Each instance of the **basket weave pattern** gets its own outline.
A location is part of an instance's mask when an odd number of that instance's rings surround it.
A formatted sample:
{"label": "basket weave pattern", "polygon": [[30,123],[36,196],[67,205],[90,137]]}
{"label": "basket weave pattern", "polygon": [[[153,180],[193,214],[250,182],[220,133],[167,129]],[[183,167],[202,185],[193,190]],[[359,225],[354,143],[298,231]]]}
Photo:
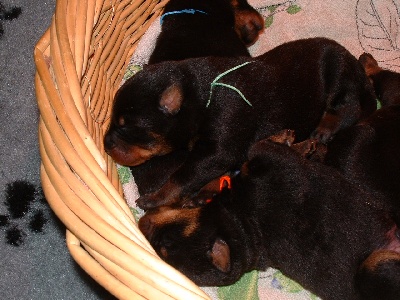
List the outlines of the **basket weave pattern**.
{"label": "basket weave pattern", "polygon": [[118,298],[125,299],[208,299],[207,295],[180,273],[160,260],[138,229],[131,213],[122,196],[122,190],[115,164],[105,153],[102,145],[103,135],[109,123],[113,97],[119,86],[126,67],[140,38],[154,19],[161,13],[166,1],[146,0],[58,0],[51,25],[36,45],[34,55],[36,67],[35,87],[40,114],[39,129],[39,139],[41,158],[41,178],[44,192],[51,207],[67,228],[66,239],[70,253],[80,266],[98,282]]}

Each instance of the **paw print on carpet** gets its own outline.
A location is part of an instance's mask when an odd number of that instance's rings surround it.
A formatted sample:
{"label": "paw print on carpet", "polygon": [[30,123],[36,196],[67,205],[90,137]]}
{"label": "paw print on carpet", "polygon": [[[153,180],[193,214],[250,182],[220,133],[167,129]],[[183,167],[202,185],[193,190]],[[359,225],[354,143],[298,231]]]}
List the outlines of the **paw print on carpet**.
{"label": "paw print on carpet", "polygon": [[16,18],[21,14],[22,10],[20,7],[13,7],[9,8],[2,4],[2,2],[0,2],[0,37],[2,36],[4,32],[2,22],[2,20],[12,20]]}
{"label": "paw print on carpet", "polygon": [[0,214],[0,230],[4,232],[4,238],[6,243],[13,246],[19,246],[23,244],[28,236],[27,232],[37,234],[42,233],[48,220],[46,212],[47,206],[43,193],[40,187],[38,187],[27,181],[20,180],[8,184],[5,191],[4,204],[8,212],[7,214]]}

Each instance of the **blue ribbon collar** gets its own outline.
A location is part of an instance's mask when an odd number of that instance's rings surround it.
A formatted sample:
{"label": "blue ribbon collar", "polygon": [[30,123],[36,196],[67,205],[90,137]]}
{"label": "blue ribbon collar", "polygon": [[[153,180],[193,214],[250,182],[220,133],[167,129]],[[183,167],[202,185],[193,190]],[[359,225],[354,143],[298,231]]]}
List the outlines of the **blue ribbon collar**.
{"label": "blue ribbon collar", "polygon": [[160,20],[160,24],[162,25],[164,17],[169,15],[180,14],[191,14],[200,13],[208,15],[206,14],[209,14],[201,10],[193,9],[182,9],[184,10],[173,11],[165,13],[161,16]]}

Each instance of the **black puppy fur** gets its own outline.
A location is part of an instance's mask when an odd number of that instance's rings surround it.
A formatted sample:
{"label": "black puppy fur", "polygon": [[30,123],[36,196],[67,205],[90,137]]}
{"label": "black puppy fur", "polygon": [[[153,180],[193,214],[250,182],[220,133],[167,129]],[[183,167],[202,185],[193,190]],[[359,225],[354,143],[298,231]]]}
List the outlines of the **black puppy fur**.
{"label": "black puppy fur", "polygon": [[359,58],[359,60],[362,64],[365,70],[373,85],[378,98],[383,106],[395,104],[400,104],[400,74],[392,71],[383,69],[379,67],[378,62],[374,59],[372,55],[367,53],[363,53]]}
{"label": "black puppy fur", "polygon": [[[227,285],[235,282],[246,272],[255,269],[264,270],[268,267],[276,268],[325,300],[378,299],[394,300],[400,298],[400,251],[399,228],[391,217],[390,205],[385,205],[385,199],[376,197],[362,188],[347,181],[336,169],[308,160],[287,146],[264,140],[255,144],[249,151],[249,161],[243,165],[241,173],[232,179],[231,189],[225,189],[204,207],[188,208],[159,207],[148,211],[139,222],[139,227],[162,258],[182,272],[199,285]],[[391,271],[383,274],[378,273],[386,268]]]}
{"label": "black puppy fur", "polygon": [[[149,64],[170,60],[180,60],[188,58],[208,56],[250,56],[246,47],[254,43],[257,39],[260,33],[264,28],[264,21],[260,14],[244,0],[170,0],[165,7],[161,33],[157,39],[155,48],[149,60]],[[167,14],[169,13],[191,9],[198,11],[194,13],[187,13]]]}
{"label": "black puppy fur", "polygon": [[[396,212],[393,217],[400,223],[400,187],[399,183],[400,173],[400,161],[399,157],[400,149],[400,104],[387,105],[379,109],[370,116],[355,125],[340,131],[328,145],[324,145],[312,140],[307,140],[292,146],[300,149],[304,149],[304,156],[311,160],[321,162],[338,170],[343,174],[346,179],[357,185],[368,189],[370,193],[385,196],[385,205],[390,204],[392,212]],[[385,93],[389,104],[391,101],[390,93]]]}
{"label": "black puppy fur", "polygon": [[180,149],[167,154],[162,156],[157,156],[149,160],[144,163],[134,167],[130,167],[132,175],[134,178],[137,185],[138,189],[140,195],[144,195],[150,193],[156,192],[162,185],[166,183],[167,179],[178,169],[187,158],[189,153],[186,149]]}
{"label": "black puppy fur", "polygon": [[400,105],[390,105],[380,109],[357,125],[346,129],[338,133],[334,139],[327,146],[327,151],[323,159],[323,162],[338,169],[346,178],[359,185],[367,187],[375,193],[385,195],[391,200],[394,210],[398,210],[400,218],[400,187],[399,183],[400,173],[400,161],[399,157],[400,149]]}
{"label": "black puppy fur", "polygon": [[[286,43],[257,58],[204,58],[190,59],[179,62],[166,62],[147,67],[125,83],[116,94],[110,127],[105,136],[105,149],[117,163],[124,165],[138,165],[155,156],[163,155],[177,149],[192,148],[188,158],[161,188],[158,192],[140,197],[138,204],[146,208],[188,199],[206,183],[226,172],[238,168],[245,160],[248,147],[255,142],[285,128],[293,128],[300,141],[312,135],[325,143],[339,130],[350,125],[376,109],[375,95],[361,65],[347,50],[335,42],[324,38],[313,38]],[[245,62],[250,63],[227,74],[217,81],[235,86],[251,103],[252,107],[235,91],[224,86],[211,86],[212,82],[222,73]]]}
{"label": "black puppy fur", "polygon": [[[264,27],[264,21],[260,14],[244,0],[170,0],[164,8],[164,14],[187,9],[196,9],[207,13],[207,16],[201,13],[191,14],[166,15],[163,19],[162,31],[158,38],[149,62],[151,64],[169,60],[180,60],[192,57],[212,56],[250,56],[246,47],[254,43]],[[182,163],[188,154],[186,150],[181,149],[180,151],[171,153],[166,156],[156,157],[145,163],[131,168],[131,172],[134,177],[141,195],[156,191],[165,181]]]}

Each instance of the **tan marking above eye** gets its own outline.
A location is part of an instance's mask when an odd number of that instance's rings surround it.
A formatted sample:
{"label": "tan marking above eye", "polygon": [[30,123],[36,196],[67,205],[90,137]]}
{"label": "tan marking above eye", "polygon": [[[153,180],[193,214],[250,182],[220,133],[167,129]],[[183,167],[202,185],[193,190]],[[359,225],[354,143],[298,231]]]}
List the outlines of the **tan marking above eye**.
{"label": "tan marking above eye", "polygon": [[396,251],[390,250],[380,249],[382,250],[377,250],[371,253],[371,254],[362,264],[362,266],[372,271],[374,271],[378,265],[386,262],[390,260],[397,260],[397,262],[400,258],[400,254]]}
{"label": "tan marking above eye", "polygon": [[123,116],[121,116],[118,121],[118,123],[120,126],[124,126],[125,124],[125,120]]}
{"label": "tan marking above eye", "polygon": [[157,227],[161,227],[168,224],[175,223],[179,223],[181,222],[185,224],[185,227],[183,231],[183,236],[187,237],[194,233],[197,228],[199,227],[198,220],[200,214],[201,208],[185,208],[183,209],[163,209],[158,211],[157,213],[151,214],[151,222]]}
{"label": "tan marking above eye", "polygon": [[237,8],[235,7],[239,6],[239,4],[237,0],[231,0],[231,3],[232,7]]}
{"label": "tan marking above eye", "polygon": [[166,248],[165,247],[161,247],[160,250],[160,254],[165,258],[169,257],[168,256],[168,252]]}

